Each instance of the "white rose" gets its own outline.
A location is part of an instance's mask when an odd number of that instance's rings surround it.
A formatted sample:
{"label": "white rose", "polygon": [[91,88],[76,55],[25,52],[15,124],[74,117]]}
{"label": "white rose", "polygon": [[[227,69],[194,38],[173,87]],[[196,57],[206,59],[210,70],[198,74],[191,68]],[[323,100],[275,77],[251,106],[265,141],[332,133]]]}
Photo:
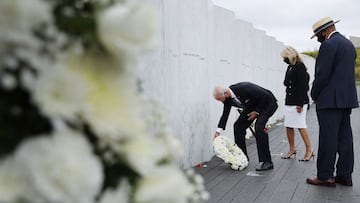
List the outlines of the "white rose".
{"label": "white rose", "polygon": [[87,111],[87,107],[86,96],[88,91],[86,83],[79,74],[66,68],[66,64],[64,64],[60,61],[51,68],[42,71],[38,79],[34,82],[33,91],[33,96],[34,102],[38,104],[43,113],[51,118],[61,118],[69,120],[73,120],[78,119],[81,114]]}
{"label": "white rose", "polygon": [[16,202],[21,194],[23,194],[26,190],[27,186],[23,183],[23,179],[21,175],[21,168],[17,167],[14,162],[11,155],[6,159],[1,161],[0,164],[0,202]]}
{"label": "white rose", "polygon": [[164,166],[155,169],[150,173],[139,181],[137,190],[134,197],[136,203],[171,203],[186,203],[190,197],[193,193],[195,189],[193,185],[189,183],[184,173],[179,169],[173,166]]}
{"label": "white rose", "polygon": [[96,196],[100,191],[103,179],[102,168],[101,162],[95,157],[89,144],[82,135],[76,133],[68,130],[63,130],[52,135],[42,136],[28,140],[21,144],[15,154],[15,159],[19,167],[22,169],[23,179],[27,185],[32,185],[23,194],[25,199],[31,202],[43,203],[47,202],[70,203],[85,203],[94,202]]}
{"label": "white rose", "polygon": [[0,34],[0,41],[5,40],[32,46],[37,45],[32,37],[33,28],[41,23],[46,22],[51,22],[52,18],[51,13],[51,8],[49,4],[44,1],[40,0],[0,0],[0,25],[1,29]]}
{"label": "white rose", "polygon": [[137,52],[153,46],[156,41],[156,38],[158,30],[159,20],[156,12],[154,8],[142,3],[138,3],[137,1],[128,1],[124,3],[118,3],[115,5],[106,9],[100,13],[97,20],[98,22],[98,30],[101,41],[110,52],[117,54],[127,52]]}
{"label": "white rose", "polygon": [[142,175],[145,175],[156,168],[158,163],[166,158],[168,154],[166,149],[159,140],[155,139],[148,135],[142,136],[137,136],[130,140],[126,143],[121,146],[120,149],[124,155],[125,158],[131,167],[135,170]]}
{"label": "white rose", "polygon": [[109,188],[106,190],[105,191],[101,197],[99,203],[129,203],[130,201],[131,186],[127,180],[122,180],[119,185],[115,189]]}

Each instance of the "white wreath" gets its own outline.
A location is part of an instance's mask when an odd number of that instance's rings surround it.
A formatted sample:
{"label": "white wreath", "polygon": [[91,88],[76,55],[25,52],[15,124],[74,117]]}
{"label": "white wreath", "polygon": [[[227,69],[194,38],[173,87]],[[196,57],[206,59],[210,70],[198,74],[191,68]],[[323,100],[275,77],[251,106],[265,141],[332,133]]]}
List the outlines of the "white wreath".
{"label": "white wreath", "polygon": [[226,163],[230,164],[231,168],[235,170],[242,170],[246,167],[248,166],[248,160],[246,156],[243,152],[234,142],[234,141],[224,136],[219,135],[221,136],[217,136],[214,140],[213,146],[214,150],[216,156],[222,159]]}

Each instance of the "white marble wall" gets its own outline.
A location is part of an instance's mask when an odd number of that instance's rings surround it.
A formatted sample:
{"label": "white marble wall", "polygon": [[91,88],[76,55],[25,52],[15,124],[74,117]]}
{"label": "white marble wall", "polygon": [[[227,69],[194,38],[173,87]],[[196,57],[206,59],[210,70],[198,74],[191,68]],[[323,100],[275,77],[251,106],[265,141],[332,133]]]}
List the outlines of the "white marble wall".
{"label": "white marble wall", "polygon": [[[169,124],[183,145],[185,153],[179,164],[185,168],[210,159],[213,155],[212,140],[223,105],[212,98],[213,87],[218,84],[228,85],[242,81],[250,81],[270,89],[279,100],[279,108],[269,122],[270,124],[283,117],[284,87],[282,83],[286,66],[279,55],[280,51],[284,48],[284,44],[273,37],[266,35],[265,31],[254,28],[252,24],[236,18],[233,12],[216,6],[209,0],[143,0],[158,6],[161,17],[161,39],[157,47],[147,54],[139,71],[139,77],[142,82],[142,87],[146,95],[160,101],[168,113]],[[236,119],[237,111],[232,111],[226,129],[225,135],[233,139],[232,123]],[[314,63],[313,59],[305,57],[305,62],[312,77]]]}

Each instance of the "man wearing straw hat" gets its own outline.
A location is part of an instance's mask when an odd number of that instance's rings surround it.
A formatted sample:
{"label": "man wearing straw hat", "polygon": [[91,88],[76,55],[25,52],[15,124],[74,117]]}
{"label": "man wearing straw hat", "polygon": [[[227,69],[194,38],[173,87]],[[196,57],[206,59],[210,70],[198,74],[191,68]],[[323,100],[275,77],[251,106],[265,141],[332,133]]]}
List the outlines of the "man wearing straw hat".
{"label": "man wearing straw hat", "polygon": [[[314,185],[335,187],[336,183],[347,186],[352,186],[352,175],[354,164],[353,137],[350,121],[350,116],[352,109],[358,107],[358,102],[355,81],[355,69],[356,51],[352,43],[337,31],[334,24],[340,21],[333,21],[329,16],[320,20],[313,25],[314,34],[311,38],[316,36],[318,41],[321,43],[315,65],[315,77],[311,91],[311,96],[316,106],[316,110],[319,126],[319,140],[317,164],[317,177],[313,178],[307,178],[307,183]],[[336,168],[336,175],[334,173]],[[337,154],[338,158],[336,162]]]}

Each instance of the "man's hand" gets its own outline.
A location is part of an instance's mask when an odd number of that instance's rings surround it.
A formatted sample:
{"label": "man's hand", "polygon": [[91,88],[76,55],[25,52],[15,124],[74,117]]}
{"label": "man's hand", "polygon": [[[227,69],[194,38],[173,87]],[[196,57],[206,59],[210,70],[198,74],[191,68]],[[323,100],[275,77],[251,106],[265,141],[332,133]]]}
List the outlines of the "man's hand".
{"label": "man's hand", "polygon": [[219,132],[215,132],[214,138],[212,139],[214,139],[219,136],[220,136],[220,133]]}
{"label": "man's hand", "polygon": [[303,110],[303,106],[296,106],[296,109],[298,113],[301,113]]}
{"label": "man's hand", "polygon": [[250,112],[248,115],[247,113],[248,119],[246,120],[252,121],[256,119],[259,113],[255,111]]}

